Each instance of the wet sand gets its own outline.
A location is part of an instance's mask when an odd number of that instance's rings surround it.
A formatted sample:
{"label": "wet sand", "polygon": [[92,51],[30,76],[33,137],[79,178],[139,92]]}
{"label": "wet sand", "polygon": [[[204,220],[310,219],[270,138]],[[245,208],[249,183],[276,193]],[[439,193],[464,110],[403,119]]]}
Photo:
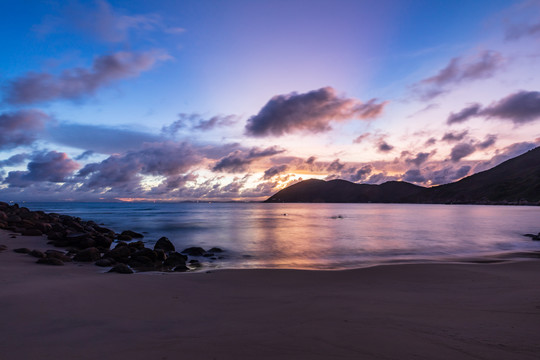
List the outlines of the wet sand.
{"label": "wet sand", "polygon": [[90,264],[69,263],[64,266],[37,265],[33,257],[12,252],[13,248],[48,249],[43,237],[10,237],[8,231],[0,231],[0,242],[9,248],[0,253],[0,358],[4,360],[19,359],[177,359],[187,358],[208,359],[537,359],[540,352],[540,261],[534,260],[488,264],[422,264],[392,265],[344,271],[251,270],[224,270],[196,273],[141,273],[130,275],[103,273],[104,269]]}

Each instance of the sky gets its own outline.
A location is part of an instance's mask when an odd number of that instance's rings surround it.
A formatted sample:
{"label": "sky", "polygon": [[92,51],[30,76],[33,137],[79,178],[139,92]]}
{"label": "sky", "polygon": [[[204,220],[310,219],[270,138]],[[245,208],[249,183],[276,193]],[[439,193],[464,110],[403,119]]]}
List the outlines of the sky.
{"label": "sky", "polygon": [[378,184],[388,181],[405,181],[427,187],[445,184],[488,169],[540,145],[540,1],[336,0],[202,0],[36,1],[2,0],[0,4],[0,36],[3,49],[0,59],[0,196],[3,201],[229,201],[260,201],[287,186],[306,179],[343,179],[358,183]]}

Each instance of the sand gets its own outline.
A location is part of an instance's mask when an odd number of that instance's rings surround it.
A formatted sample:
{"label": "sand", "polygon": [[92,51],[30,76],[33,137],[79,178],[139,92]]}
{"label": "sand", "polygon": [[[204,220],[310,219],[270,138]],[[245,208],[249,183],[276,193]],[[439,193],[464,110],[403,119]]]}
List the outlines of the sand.
{"label": "sand", "polygon": [[69,264],[59,267],[34,264],[35,258],[11,251],[18,247],[46,249],[44,237],[19,237],[12,239],[7,231],[0,231],[0,243],[9,247],[0,255],[0,359],[312,359],[538,359],[540,352],[540,261],[534,260],[493,264],[416,264],[383,266],[347,271],[248,270],[225,270],[197,273],[171,274],[141,273],[130,275],[103,273],[103,269],[93,265]]}

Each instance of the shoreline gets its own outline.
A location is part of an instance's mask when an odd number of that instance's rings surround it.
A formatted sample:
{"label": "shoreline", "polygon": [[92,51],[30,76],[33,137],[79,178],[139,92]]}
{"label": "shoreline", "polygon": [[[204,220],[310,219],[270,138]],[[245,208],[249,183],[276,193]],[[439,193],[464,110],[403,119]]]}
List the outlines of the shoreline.
{"label": "shoreline", "polygon": [[340,271],[267,269],[217,270],[187,274],[156,273],[134,276],[102,273],[102,269],[90,264],[66,263],[65,267],[33,264],[35,258],[11,251],[19,245],[45,249],[49,246],[39,237],[18,236],[13,240],[7,231],[1,231],[0,242],[9,248],[0,253],[0,308],[3,312],[0,337],[3,359],[93,359],[97,358],[166,359],[196,356],[203,359],[238,359],[245,358],[268,359],[399,359],[414,358],[437,359],[535,359],[540,351],[540,260],[514,261],[492,264],[399,264]]}

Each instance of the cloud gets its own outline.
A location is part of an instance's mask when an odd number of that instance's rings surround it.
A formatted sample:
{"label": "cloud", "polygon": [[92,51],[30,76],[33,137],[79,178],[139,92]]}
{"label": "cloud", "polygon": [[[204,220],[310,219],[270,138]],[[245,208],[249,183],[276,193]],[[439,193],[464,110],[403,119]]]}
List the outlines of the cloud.
{"label": "cloud", "polygon": [[0,167],[11,166],[16,166],[21,164],[29,158],[29,154],[25,153],[19,153],[21,154],[16,154],[12,156],[5,160],[1,160],[0,163]]}
{"label": "cloud", "polygon": [[501,150],[496,150],[496,155],[489,160],[480,162],[474,167],[474,173],[486,170],[496,166],[505,161],[523,154],[530,150],[535,148],[540,145],[540,139],[535,142],[521,142],[512,144],[508,146]]}
{"label": "cloud", "polygon": [[453,162],[457,162],[463,158],[475,152],[476,148],[473,144],[469,143],[459,143],[452,148],[451,152],[450,157]]}
{"label": "cloud", "polygon": [[8,83],[6,89],[5,101],[10,104],[29,104],[62,99],[78,99],[95,93],[98,89],[118,80],[137,76],[142,72],[151,69],[157,61],[168,59],[168,55],[157,51],[136,53],[132,52],[119,52],[109,55],[105,55],[95,58],[91,68],[76,68],[65,70],[59,75],[55,75],[48,73],[39,73],[31,72]]}
{"label": "cloud", "polygon": [[365,165],[359,169],[355,169],[354,174],[350,177],[349,178],[350,181],[356,182],[364,180],[371,174],[373,170],[373,166],[369,165]]}
{"label": "cloud", "polygon": [[330,163],[326,169],[326,171],[331,172],[337,172],[341,171],[344,167],[345,165],[341,163],[339,159],[335,159],[332,163]]}
{"label": "cloud", "polygon": [[468,175],[472,167],[468,165],[464,165],[456,169],[450,166],[446,167],[442,169],[436,170],[426,175],[426,180],[430,181],[431,185],[438,185],[450,183],[454,181],[462,178]]}
{"label": "cloud", "polygon": [[289,168],[288,165],[284,164],[283,165],[275,166],[272,167],[264,171],[264,180],[266,180],[271,179],[271,178],[284,172]]}
{"label": "cloud", "polygon": [[382,112],[387,102],[378,103],[373,99],[365,103],[356,99],[339,97],[333,87],[326,87],[301,94],[295,92],[288,94],[275,96],[260,110],[258,114],[249,118],[245,127],[247,135],[257,137],[272,136],[281,136],[292,132],[301,131],[314,133],[325,132],[331,129],[330,123],[334,121],[343,121],[351,119],[372,119],[378,117]]}
{"label": "cloud", "polygon": [[12,187],[25,187],[34,182],[62,182],[76,170],[81,166],[78,163],[70,159],[67,154],[54,151],[51,151],[46,153],[44,152],[35,154],[27,166],[28,171],[13,171],[9,172],[7,177],[4,182],[8,184]]}
{"label": "cloud", "polygon": [[436,138],[432,137],[427,140],[426,141],[424,145],[427,146],[431,146],[435,144],[436,144],[437,141]]}
{"label": "cloud", "polygon": [[505,120],[509,120],[518,125],[534,121],[540,118],[540,92],[536,91],[519,91],[519,92],[509,95],[485,108],[481,111],[481,115],[491,118],[497,118]]}
{"label": "cloud", "polygon": [[240,150],[236,150],[228,155],[220,159],[212,168],[212,171],[236,173],[247,171],[250,164],[254,161],[258,159],[275,155],[286,151],[275,146],[273,146],[265,149],[253,148],[248,151]]}
{"label": "cloud", "polygon": [[451,113],[447,119],[447,124],[450,125],[457,123],[461,123],[466,121],[470,118],[479,114],[481,108],[481,104],[473,104],[463,109],[457,113]]}
{"label": "cloud", "polygon": [[490,147],[494,145],[497,139],[497,135],[492,134],[488,134],[490,135],[487,135],[485,140],[481,142],[476,144],[476,147],[480,149],[485,149]]}
{"label": "cloud", "polygon": [[417,155],[413,158],[408,158],[404,160],[408,163],[411,163],[417,166],[418,167],[419,166],[427,160],[432,154],[433,153],[420,152],[416,154]]}
{"label": "cloud", "polygon": [[447,66],[442,69],[435,75],[425,79],[413,85],[413,89],[425,100],[431,99],[445,92],[450,88],[460,83],[489,78],[493,76],[495,72],[499,70],[504,65],[504,59],[502,55],[495,51],[487,51],[487,50],[477,54],[473,57],[469,59],[465,59],[462,57],[456,57],[450,60]]}
{"label": "cloud", "polygon": [[223,115],[214,116],[208,119],[203,118],[198,114],[189,114],[181,113],[178,120],[169,125],[162,128],[162,133],[168,135],[173,136],[183,129],[187,129],[199,131],[208,131],[218,127],[229,126],[234,124],[238,121],[238,117],[234,115],[230,115],[222,116]]}
{"label": "cloud", "polygon": [[423,183],[426,179],[422,174],[420,170],[416,169],[409,169],[403,176],[403,180],[407,182],[419,183]]}
{"label": "cloud", "polygon": [[384,140],[380,140],[377,144],[377,148],[379,152],[385,152],[383,153],[389,152],[395,147],[389,144],[385,141]]}
{"label": "cloud", "polygon": [[365,133],[360,135],[353,140],[353,143],[357,143],[357,144],[361,143],[369,137],[371,136],[371,133]]}
{"label": "cloud", "polygon": [[166,176],[164,177],[176,176],[188,171],[191,167],[201,162],[201,157],[193,147],[187,143],[162,142],[160,143],[145,144],[142,149],[135,151],[130,151],[122,155],[112,155],[106,159],[99,163],[92,163],[87,165],[79,171],[77,175],[78,181],[83,182],[85,189],[108,188],[118,187],[125,190],[136,190],[140,185],[141,175]]}
{"label": "cloud", "polygon": [[33,143],[44,129],[46,124],[51,119],[44,113],[37,110],[19,110],[21,111],[11,112],[0,114],[0,150],[4,150],[23,145],[29,145]]}
{"label": "cloud", "polygon": [[451,142],[461,141],[468,133],[468,129],[463,131],[459,133],[455,132],[449,132],[445,133],[441,139],[442,141]]}
{"label": "cloud", "polygon": [[127,151],[140,149],[143,143],[157,143],[164,139],[156,135],[138,131],[99,125],[89,125],[65,123],[60,123],[53,126],[48,127],[46,137],[50,141],[63,145],[104,154],[122,153]]}
{"label": "cloud", "polygon": [[506,32],[506,37],[505,35],[506,40],[517,40],[523,37],[536,36],[540,36],[540,22],[532,24],[526,24],[514,25],[508,28]]}
{"label": "cloud", "polygon": [[76,157],[75,156],[75,160],[79,160],[78,161],[87,159],[88,158],[95,154],[95,152],[91,150],[86,150],[88,151],[85,151]]}
{"label": "cloud", "polygon": [[89,6],[76,2],[71,2],[69,6],[65,7],[59,16],[53,17],[48,17],[40,24],[34,27],[35,31],[42,36],[46,36],[50,34],[66,28],[71,31],[75,30],[88,35],[101,41],[114,43],[121,42],[128,40],[130,33],[137,31],[150,31],[160,29],[164,27],[160,17],[155,14],[127,14],[114,8],[107,2],[103,0],[98,0],[94,2],[95,6]]}

